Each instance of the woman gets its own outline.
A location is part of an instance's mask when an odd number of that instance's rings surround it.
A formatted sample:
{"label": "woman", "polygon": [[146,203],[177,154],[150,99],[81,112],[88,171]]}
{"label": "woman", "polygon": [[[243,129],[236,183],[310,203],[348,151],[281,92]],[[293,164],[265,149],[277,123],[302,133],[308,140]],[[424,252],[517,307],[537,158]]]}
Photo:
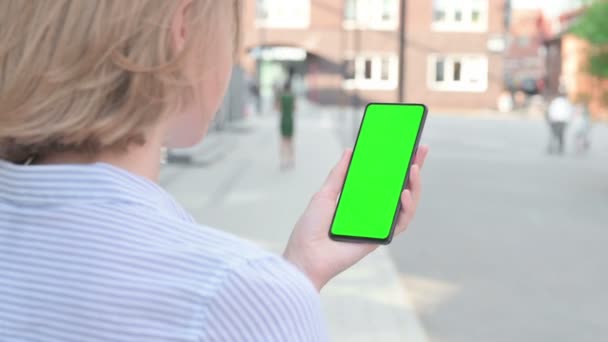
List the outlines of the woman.
{"label": "woman", "polygon": [[[307,341],[327,339],[317,292],[333,277],[376,249],[376,245],[336,243],[328,239],[327,232],[351,153],[347,151],[297,223],[283,256],[277,256],[228,234],[198,225],[158,184],[160,149],[190,146],[203,137],[224,94],[230,75],[239,2],[235,1],[197,0],[96,0],[0,0],[0,227],[0,341]],[[405,192],[397,230],[403,231],[414,214],[420,193],[420,171],[427,149],[420,150],[409,187]]]}
{"label": "woman", "polygon": [[294,116],[296,108],[296,101],[295,96],[291,90],[291,81],[287,81],[284,86],[282,91],[277,93],[276,98],[276,108],[279,112],[280,116],[280,130],[281,138],[280,165],[281,169],[292,167],[295,165],[295,151],[293,143],[293,140],[295,120]]}
{"label": "woman", "polygon": [[549,143],[548,150],[549,154],[557,153],[560,154],[564,154],[566,145],[565,138],[566,129],[572,117],[573,108],[571,103],[563,91],[561,91],[551,102],[548,108],[547,114],[547,118],[551,131],[551,137]]}

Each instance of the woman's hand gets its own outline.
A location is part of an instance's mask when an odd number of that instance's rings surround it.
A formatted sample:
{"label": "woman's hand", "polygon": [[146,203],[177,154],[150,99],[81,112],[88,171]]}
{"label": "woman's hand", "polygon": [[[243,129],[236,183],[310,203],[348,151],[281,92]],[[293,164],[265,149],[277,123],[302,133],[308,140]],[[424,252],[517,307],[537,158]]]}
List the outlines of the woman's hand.
{"label": "woman's hand", "polygon": [[[287,259],[301,269],[310,279],[319,291],[327,282],[340,273],[353,265],[377,248],[378,244],[336,242],[330,239],[328,234],[337,204],[337,199],[341,191],[349,163],[352,154],[352,150],[347,150],[338,164],[331,172],[321,190],[315,194],[308,207],[296,225],[284,254]],[[429,150],[428,146],[420,146],[416,154],[415,160],[411,170],[407,189],[401,195],[402,210],[399,215],[395,231],[395,235],[399,234],[405,230],[414,216],[420,198],[421,190],[420,172]]]}

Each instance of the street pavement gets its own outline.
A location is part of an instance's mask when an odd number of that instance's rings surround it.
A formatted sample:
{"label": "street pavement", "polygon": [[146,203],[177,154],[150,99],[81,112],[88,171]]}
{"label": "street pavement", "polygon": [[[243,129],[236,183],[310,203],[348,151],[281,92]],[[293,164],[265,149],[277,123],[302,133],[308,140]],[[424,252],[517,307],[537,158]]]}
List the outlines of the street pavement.
{"label": "street pavement", "polygon": [[[280,172],[278,157],[279,147],[277,123],[276,117],[268,115],[262,118],[254,118],[247,129],[242,128],[237,131],[214,132],[200,147],[189,150],[195,155],[190,164],[169,164],[162,169],[161,184],[173,194],[200,223],[230,232],[255,242],[261,246],[277,253],[281,253],[296,221],[307,205],[314,192],[318,191],[330,170],[338,162],[343,149],[336,135],[334,113],[311,107],[301,102],[296,137],[297,160],[295,169],[287,172]],[[322,299],[332,341],[366,342],[371,341],[426,341],[426,337],[394,264],[386,248],[381,248],[362,262],[336,278],[322,292]],[[217,149],[223,150],[223,157],[217,157]],[[183,151],[174,154],[183,157]]]}
{"label": "street pavement", "polygon": [[608,129],[604,124],[594,127],[592,152],[584,156],[577,156],[571,147],[564,157],[545,155],[545,146],[548,132],[543,122],[513,119],[461,118],[438,114],[431,116],[423,140],[431,146],[431,153],[423,174],[424,180],[423,199],[412,229],[392,244],[390,250],[419,315],[431,341],[607,341],[608,277]]}

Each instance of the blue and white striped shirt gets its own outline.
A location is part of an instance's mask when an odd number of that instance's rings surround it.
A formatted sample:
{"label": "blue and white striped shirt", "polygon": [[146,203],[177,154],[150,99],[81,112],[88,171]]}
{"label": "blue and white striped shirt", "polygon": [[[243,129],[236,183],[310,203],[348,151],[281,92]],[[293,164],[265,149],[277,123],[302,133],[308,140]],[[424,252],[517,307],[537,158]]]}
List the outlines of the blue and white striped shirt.
{"label": "blue and white striped shirt", "polygon": [[303,341],[327,340],[318,294],[305,276],[281,258],[225,233],[196,225],[191,218],[170,196],[154,183],[107,164],[35,166],[18,166],[0,160],[0,341]]}

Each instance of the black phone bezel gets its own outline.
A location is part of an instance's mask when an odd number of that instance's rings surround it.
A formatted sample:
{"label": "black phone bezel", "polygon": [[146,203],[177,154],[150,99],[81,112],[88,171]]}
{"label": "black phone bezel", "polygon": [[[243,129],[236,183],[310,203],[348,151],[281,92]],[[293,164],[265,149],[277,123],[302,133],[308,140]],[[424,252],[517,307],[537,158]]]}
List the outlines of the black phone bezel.
{"label": "black phone bezel", "polygon": [[[367,113],[369,107],[375,105],[413,106],[422,107],[423,109],[423,116],[417,134],[415,144],[410,157],[410,161],[406,172],[402,186],[402,190],[406,189],[408,184],[410,171],[414,161],[419,145],[422,134],[425,126],[428,110],[426,105],[418,103],[391,103],[371,102],[366,105],[363,117],[359,129],[345,178],[342,185],[342,189],[347,181],[353,156],[355,155],[361,131],[364,124]],[[394,233],[397,222],[398,215],[401,209],[401,196],[399,197],[389,234],[387,238],[381,239],[355,236],[339,235],[332,234],[332,229],[340,203],[342,193],[340,193],[330,227],[329,232],[329,236],[332,240],[344,242],[373,243],[387,245],[391,243],[393,238]]]}

